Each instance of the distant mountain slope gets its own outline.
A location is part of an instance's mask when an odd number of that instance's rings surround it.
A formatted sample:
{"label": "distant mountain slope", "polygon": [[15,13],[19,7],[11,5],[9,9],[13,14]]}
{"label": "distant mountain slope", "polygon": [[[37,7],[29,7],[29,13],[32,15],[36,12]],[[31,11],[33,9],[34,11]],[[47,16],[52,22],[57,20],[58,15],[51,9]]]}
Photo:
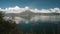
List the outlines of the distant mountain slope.
{"label": "distant mountain slope", "polygon": [[27,11],[23,11],[22,13],[8,13],[4,15],[7,16],[13,17],[12,16],[16,17],[14,16],[19,17],[26,19],[28,19],[28,20],[37,15],[40,15],[38,16],[43,15],[48,15],[46,16],[51,15],[51,16],[54,15],[60,15],[60,13],[35,13],[29,10],[25,10]]}

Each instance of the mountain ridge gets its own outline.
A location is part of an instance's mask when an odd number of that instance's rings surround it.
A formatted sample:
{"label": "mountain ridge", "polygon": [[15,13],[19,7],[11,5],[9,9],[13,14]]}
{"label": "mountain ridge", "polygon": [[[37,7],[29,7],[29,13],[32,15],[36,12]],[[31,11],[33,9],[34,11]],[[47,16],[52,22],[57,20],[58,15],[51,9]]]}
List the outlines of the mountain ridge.
{"label": "mountain ridge", "polygon": [[51,16],[56,15],[56,16],[60,15],[60,13],[35,13],[29,10],[27,10],[21,13],[6,13],[5,16],[6,16],[10,17],[8,16],[13,17],[20,17],[25,19],[29,19],[28,20],[37,15],[40,16]]}

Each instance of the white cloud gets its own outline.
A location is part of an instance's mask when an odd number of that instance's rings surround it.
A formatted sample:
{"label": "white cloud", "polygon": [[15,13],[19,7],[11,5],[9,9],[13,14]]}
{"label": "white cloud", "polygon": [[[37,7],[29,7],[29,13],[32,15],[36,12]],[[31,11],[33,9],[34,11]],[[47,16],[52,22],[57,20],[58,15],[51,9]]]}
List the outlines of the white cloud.
{"label": "white cloud", "polygon": [[55,9],[50,9],[51,11],[49,12],[55,12],[60,13],[60,9],[58,8],[53,8]]}
{"label": "white cloud", "polygon": [[35,13],[50,13],[55,12],[60,13],[60,9],[59,8],[47,9],[40,9],[42,10],[35,9],[31,9],[27,6],[23,8],[21,8],[17,6],[13,7],[11,7],[3,9],[0,8],[0,11],[5,11],[7,13],[20,13],[24,11],[29,10]]}
{"label": "white cloud", "polygon": [[0,11],[5,11],[5,9],[0,8]]}
{"label": "white cloud", "polygon": [[28,10],[29,10],[29,7],[27,6],[23,9]]}

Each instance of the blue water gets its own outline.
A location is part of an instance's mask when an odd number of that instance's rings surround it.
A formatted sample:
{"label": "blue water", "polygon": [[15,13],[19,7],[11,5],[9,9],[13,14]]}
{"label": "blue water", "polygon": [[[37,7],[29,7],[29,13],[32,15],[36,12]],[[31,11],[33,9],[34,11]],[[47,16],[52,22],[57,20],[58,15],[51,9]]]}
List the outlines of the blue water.
{"label": "blue water", "polygon": [[31,28],[33,32],[38,33],[43,32],[43,30],[45,30],[47,34],[53,34],[53,32],[54,30],[56,34],[57,32],[60,28],[60,16],[36,16],[36,18],[40,18],[36,21],[32,20],[31,22],[31,20],[27,22],[29,23],[27,25],[26,22],[22,20],[22,21],[19,22],[19,26],[21,27],[23,32],[25,33],[29,31]]}

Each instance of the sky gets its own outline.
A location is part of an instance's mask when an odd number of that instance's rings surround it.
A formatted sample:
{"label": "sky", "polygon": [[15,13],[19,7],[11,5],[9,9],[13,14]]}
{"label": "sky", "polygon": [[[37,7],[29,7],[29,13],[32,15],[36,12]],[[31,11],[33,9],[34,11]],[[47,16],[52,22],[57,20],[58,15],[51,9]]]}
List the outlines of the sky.
{"label": "sky", "polygon": [[0,11],[6,11],[8,13],[20,13],[24,11],[29,10],[35,13],[38,13],[36,12],[41,13],[50,13],[55,12],[60,13],[60,0],[0,0]]}
{"label": "sky", "polygon": [[27,6],[31,8],[44,9],[55,8],[57,8],[55,7],[60,8],[60,0],[0,0],[0,8],[5,8],[12,7],[16,6],[23,7]]}

